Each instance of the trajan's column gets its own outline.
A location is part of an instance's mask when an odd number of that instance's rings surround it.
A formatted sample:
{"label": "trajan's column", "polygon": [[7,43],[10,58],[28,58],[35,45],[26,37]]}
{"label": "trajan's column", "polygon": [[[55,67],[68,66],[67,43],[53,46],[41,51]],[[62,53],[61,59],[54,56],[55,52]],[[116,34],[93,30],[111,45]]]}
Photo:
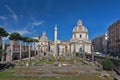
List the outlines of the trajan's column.
{"label": "trajan's column", "polygon": [[57,30],[57,25],[55,25],[54,34],[54,42],[55,46],[54,51],[54,56],[58,57],[56,56],[58,56],[57,45],[57,34],[58,28]]}

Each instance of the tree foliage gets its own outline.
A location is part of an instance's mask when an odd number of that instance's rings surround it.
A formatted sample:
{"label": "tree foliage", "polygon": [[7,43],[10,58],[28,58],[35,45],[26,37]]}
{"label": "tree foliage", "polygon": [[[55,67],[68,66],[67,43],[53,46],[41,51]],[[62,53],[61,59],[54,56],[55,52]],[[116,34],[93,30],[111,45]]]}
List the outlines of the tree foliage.
{"label": "tree foliage", "polygon": [[0,49],[2,49],[2,37],[6,37],[10,34],[8,32],[3,29],[5,28],[0,27]]}
{"label": "tree foliage", "polygon": [[105,59],[102,61],[103,69],[104,69],[109,71],[113,69],[114,65],[112,61],[109,59]]}
{"label": "tree foliage", "polygon": [[23,36],[21,36],[21,40],[24,42],[27,42],[27,39],[29,39],[29,37]]}
{"label": "tree foliage", "polygon": [[39,42],[39,40],[35,39],[33,39],[33,42]]}
{"label": "tree foliage", "polygon": [[15,32],[14,32],[10,34],[9,37],[10,40],[15,40],[16,41],[21,39],[21,35],[19,33]]}
{"label": "tree foliage", "polygon": [[27,40],[28,43],[33,42],[33,39],[29,38]]}
{"label": "tree foliage", "polygon": [[6,31],[5,30],[5,29],[1,27],[0,28],[0,36],[5,37],[6,37],[10,34]]}

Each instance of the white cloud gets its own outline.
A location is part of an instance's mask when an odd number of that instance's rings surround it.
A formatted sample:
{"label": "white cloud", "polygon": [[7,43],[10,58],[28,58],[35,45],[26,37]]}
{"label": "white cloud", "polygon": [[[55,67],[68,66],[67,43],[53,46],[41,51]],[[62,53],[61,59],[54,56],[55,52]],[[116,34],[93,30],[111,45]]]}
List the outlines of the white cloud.
{"label": "white cloud", "polygon": [[0,16],[1,21],[2,20],[6,20],[7,18],[3,16]]}
{"label": "white cloud", "polygon": [[44,22],[41,21],[39,22],[35,22],[34,21],[33,26],[38,26],[42,24]]}
{"label": "white cloud", "polygon": [[7,26],[9,26],[7,22],[8,18],[4,16],[0,16],[0,21],[1,19],[2,23],[0,26],[4,27],[5,28]]}
{"label": "white cloud", "polygon": [[4,6],[9,10],[9,11],[12,15],[13,18],[16,22],[18,19],[18,17],[12,9],[7,5]]}
{"label": "white cloud", "polygon": [[33,28],[42,24],[43,24],[43,21],[35,21],[37,22],[32,22],[31,26],[33,26],[30,28],[34,29]]}

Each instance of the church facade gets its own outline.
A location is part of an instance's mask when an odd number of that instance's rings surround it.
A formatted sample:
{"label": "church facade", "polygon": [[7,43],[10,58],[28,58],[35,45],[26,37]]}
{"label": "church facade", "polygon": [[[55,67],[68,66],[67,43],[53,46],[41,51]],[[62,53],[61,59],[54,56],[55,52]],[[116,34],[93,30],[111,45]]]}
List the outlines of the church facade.
{"label": "church facade", "polygon": [[80,20],[78,20],[77,26],[74,27],[72,34],[72,39],[70,40],[71,48],[71,52],[82,52],[91,53],[91,43],[92,45],[91,41],[88,40],[88,31],[86,27],[82,25],[82,21]]}
{"label": "church facade", "polygon": [[38,48],[37,47],[39,54],[40,54],[42,55],[47,53],[48,51],[50,55],[51,54],[55,56],[56,55],[63,55],[73,53],[84,53],[82,52],[87,53],[91,53],[91,48],[92,44],[91,41],[88,40],[88,31],[86,27],[82,25],[82,21],[80,20],[78,20],[77,24],[73,29],[72,34],[72,38],[68,41],[62,41],[58,40],[57,35],[57,30],[58,32],[57,28],[57,24],[55,27],[54,34],[54,41],[50,41],[47,37],[45,32],[44,31],[42,35],[39,39],[38,37],[39,43],[37,44]]}

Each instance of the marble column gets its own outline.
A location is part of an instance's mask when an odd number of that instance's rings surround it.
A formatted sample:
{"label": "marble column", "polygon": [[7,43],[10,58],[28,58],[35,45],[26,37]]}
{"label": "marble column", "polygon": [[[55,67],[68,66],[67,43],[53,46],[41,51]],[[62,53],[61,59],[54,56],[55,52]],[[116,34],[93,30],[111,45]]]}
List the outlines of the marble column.
{"label": "marble column", "polygon": [[5,41],[3,41],[2,44],[2,50],[5,50]]}
{"label": "marble column", "polygon": [[55,25],[54,34],[54,42],[55,46],[54,53],[55,56],[58,56],[57,45],[57,39],[58,35],[57,37],[58,28],[57,30],[57,25]]}
{"label": "marble column", "polygon": [[22,43],[20,41],[20,61],[22,58]]}
{"label": "marble column", "polygon": [[11,51],[11,56],[10,58],[12,61],[13,57],[13,41],[11,39],[10,45]]}

